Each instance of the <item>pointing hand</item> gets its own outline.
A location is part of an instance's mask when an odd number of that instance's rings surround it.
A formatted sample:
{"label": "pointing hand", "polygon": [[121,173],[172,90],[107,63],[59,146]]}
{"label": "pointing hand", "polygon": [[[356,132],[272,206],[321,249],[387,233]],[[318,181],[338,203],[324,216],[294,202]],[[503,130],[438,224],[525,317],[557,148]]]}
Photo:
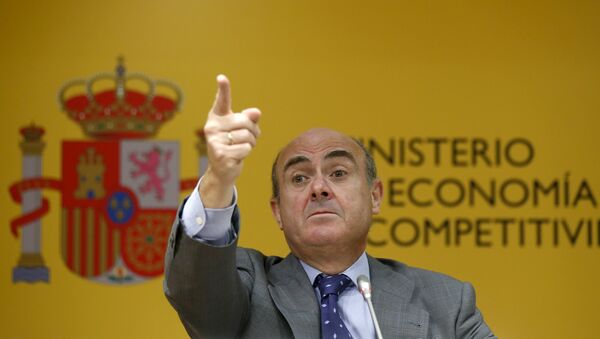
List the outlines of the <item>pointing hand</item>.
{"label": "pointing hand", "polygon": [[213,106],[209,112],[204,128],[207,146],[209,165],[200,188],[200,193],[205,206],[214,208],[218,206],[210,206],[213,198],[217,198],[215,204],[224,207],[230,204],[233,186],[237,178],[241,173],[243,161],[250,153],[260,133],[258,123],[261,113],[257,108],[250,108],[237,113],[233,112],[231,106],[231,94],[229,80],[223,75],[217,76],[218,91]]}

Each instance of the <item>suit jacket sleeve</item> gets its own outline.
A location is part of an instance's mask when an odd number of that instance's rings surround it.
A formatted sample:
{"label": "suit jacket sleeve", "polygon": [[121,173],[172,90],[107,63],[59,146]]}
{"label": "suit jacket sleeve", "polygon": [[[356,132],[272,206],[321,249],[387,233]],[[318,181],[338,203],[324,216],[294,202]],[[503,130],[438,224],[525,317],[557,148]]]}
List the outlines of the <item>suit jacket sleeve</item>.
{"label": "suit jacket sleeve", "polygon": [[[243,284],[236,268],[236,255],[237,239],[230,244],[223,246],[214,246],[194,240],[185,234],[181,221],[177,217],[172,228],[165,257],[165,275],[163,285],[165,295],[178,314],[188,333],[192,338],[203,337],[218,338],[239,336],[248,318],[249,306],[249,293]],[[232,219],[233,228],[239,228],[239,211],[236,206]]]}
{"label": "suit jacket sleeve", "polygon": [[463,285],[461,301],[461,306],[457,317],[456,332],[456,338],[470,338],[474,339],[489,338],[497,338],[491,331],[490,329],[484,321],[482,315],[476,305],[476,300],[474,288],[470,283],[465,282]]}

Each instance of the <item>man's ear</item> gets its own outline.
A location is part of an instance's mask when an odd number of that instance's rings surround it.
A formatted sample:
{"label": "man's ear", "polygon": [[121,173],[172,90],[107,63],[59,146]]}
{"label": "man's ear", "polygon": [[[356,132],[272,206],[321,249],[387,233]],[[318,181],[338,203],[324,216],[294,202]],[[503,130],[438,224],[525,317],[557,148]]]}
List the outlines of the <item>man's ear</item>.
{"label": "man's ear", "polygon": [[378,178],[374,180],[374,181],[371,188],[372,210],[372,214],[378,214],[380,211],[381,203],[383,196],[383,186],[381,180]]}
{"label": "man's ear", "polygon": [[282,231],[283,227],[281,219],[279,206],[279,202],[277,198],[272,198],[270,201],[270,202],[272,213],[278,224],[280,229],[281,229]]}

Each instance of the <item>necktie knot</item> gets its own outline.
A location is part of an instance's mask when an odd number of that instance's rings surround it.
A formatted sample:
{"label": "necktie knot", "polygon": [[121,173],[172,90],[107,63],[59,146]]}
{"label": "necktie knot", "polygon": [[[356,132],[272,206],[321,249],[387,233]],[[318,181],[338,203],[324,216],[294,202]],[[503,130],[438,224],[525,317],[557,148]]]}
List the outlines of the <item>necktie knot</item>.
{"label": "necktie knot", "polygon": [[314,282],[314,286],[318,288],[322,299],[331,294],[334,294],[338,296],[349,286],[352,284],[352,280],[347,276],[343,274],[335,275],[332,276],[321,273],[316,277]]}

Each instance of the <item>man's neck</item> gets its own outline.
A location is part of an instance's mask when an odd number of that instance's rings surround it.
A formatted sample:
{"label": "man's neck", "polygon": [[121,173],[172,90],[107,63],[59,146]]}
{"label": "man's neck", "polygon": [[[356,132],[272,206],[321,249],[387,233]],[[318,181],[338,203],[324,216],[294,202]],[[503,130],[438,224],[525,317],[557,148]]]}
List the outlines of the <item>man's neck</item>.
{"label": "man's neck", "polygon": [[313,250],[308,253],[299,253],[292,250],[292,253],[300,260],[323,273],[330,275],[338,274],[346,270],[364,253],[366,246],[362,246],[362,248],[353,248],[346,251],[317,250]]}

